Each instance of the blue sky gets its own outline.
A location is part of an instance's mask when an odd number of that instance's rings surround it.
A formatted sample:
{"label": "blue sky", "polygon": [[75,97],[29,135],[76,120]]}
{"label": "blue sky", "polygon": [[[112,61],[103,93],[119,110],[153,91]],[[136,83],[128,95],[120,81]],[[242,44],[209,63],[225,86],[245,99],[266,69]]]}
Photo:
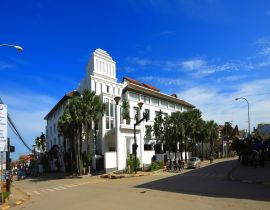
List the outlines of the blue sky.
{"label": "blue sky", "polygon": [[[257,1],[247,0],[146,0],[84,1],[80,0],[68,1],[0,0],[0,43],[17,44],[24,47],[23,53],[18,53],[14,49],[6,47],[0,47],[0,71],[1,75],[0,96],[8,106],[9,112],[15,123],[28,143],[32,145],[35,137],[44,131],[45,123],[43,117],[64,94],[76,88],[80,80],[85,74],[86,65],[91,54],[96,48],[101,48],[107,51],[117,63],[117,72],[118,82],[124,75],[137,79],[155,86],[168,94],[177,93],[179,97],[193,104],[203,112],[204,119],[208,120],[213,119],[222,125],[226,121],[233,121],[234,125],[238,124],[241,129],[247,129],[247,107],[245,101],[235,101],[235,97],[246,97],[250,103],[251,127],[260,122],[269,122],[270,93],[269,89],[270,79],[270,2],[266,0]],[[26,149],[22,146],[17,138],[9,131],[12,144],[17,146],[15,156],[25,153]]]}

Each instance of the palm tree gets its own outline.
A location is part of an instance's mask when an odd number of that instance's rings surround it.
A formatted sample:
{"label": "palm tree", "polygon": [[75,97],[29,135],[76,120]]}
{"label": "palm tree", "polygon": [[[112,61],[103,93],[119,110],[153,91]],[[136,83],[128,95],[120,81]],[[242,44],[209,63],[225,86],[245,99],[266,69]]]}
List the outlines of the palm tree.
{"label": "palm tree", "polygon": [[[81,142],[82,124],[83,123],[82,110],[83,106],[82,99],[80,96],[74,96],[69,102],[67,106],[65,107],[63,115],[59,118],[58,125],[58,129],[60,134],[64,136],[64,139],[68,138],[70,143],[71,170],[76,173],[79,172],[77,171],[81,172],[81,149],[80,151],[81,146]],[[75,171],[75,167],[74,160],[77,166],[77,170]],[[76,159],[73,158],[76,157]]]}
{"label": "palm tree", "polygon": [[197,109],[191,109],[186,112],[183,113],[183,119],[185,127],[185,161],[187,161],[187,143],[189,140],[189,146],[188,146],[191,150],[193,155],[194,151],[195,144],[196,138],[197,126],[200,121],[201,117],[201,112]]}
{"label": "palm tree", "polygon": [[88,90],[84,90],[83,95],[83,99],[82,97],[83,103],[83,111],[82,115],[83,119],[83,128],[84,126],[86,132],[89,133],[91,132],[93,127],[94,127],[94,134],[93,151],[93,155],[94,157],[96,153],[97,133],[99,120],[101,119],[104,114],[106,110],[106,105],[102,102],[100,101],[99,97],[95,95],[95,92],[92,92]]}
{"label": "palm tree", "polygon": [[164,120],[162,115],[162,111],[160,110],[157,114],[156,118],[154,119],[153,132],[157,141],[161,143],[163,143],[164,129]]}
{"label": "palm tree", "polygon": [[41,150],[41,152],[44,152],[45,150],[45,134],[43,133],[41,133],[41,135],[36,137],[35,142],[36,145],[39,150]]}
{"label": "palm tree", "polygon": [[216,123],[212,120],[211,121],[207,121],[205,127],[206,134],[206,138],[210,144],[210,156],[213,156],[214,154],[213,147],[216,142],[218,139],[218,124]]}
{"label": "palm tree", "polygon": [[[64,150],[64,155],[65,168],[69,170],[67,171],[73,171],[72,165],[73,166],[74,149],[73,144],[74,146],[74,137],[72,125],[71,123],[72,119],[68,108],[65,108],[63,113],[59,119],[58,122],[57,126],[59,134],[63,136]],[[70,162],[68,161],[67,160],[67,149],[66,151],[67,143],[67,138],[69,141],[69,151],[70,149],[69,158]]]}

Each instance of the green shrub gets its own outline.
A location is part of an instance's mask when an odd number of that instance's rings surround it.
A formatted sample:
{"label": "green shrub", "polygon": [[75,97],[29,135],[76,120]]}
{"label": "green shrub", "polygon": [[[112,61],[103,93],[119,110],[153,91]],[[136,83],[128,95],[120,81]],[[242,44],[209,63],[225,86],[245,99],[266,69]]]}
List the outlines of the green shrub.
{"label": "green shrub", "polygon": [[165,168],[164,167],[164,162],[163,161],[159,162],[153,161],[155,162],[152,162],[149,168],[149,171],[155,171],[161,169]]}
{"label": "green shrub", "polygon": [[[131,169],[130,170],[129,173],[130,173],[134,172],[135,166],[135,157],[134,155],[130,155],[127,160],[127,167]],[[140,161],[137,157],[136,160],[137,170],[140,166]]]}
{"label": "green shrub", "polygon": [[[4,195],[4,199],[8,198],[10,194],[9,192],[4,192],[3,195]],[[2,193],[0,193],[0,202],[2,202]]]}

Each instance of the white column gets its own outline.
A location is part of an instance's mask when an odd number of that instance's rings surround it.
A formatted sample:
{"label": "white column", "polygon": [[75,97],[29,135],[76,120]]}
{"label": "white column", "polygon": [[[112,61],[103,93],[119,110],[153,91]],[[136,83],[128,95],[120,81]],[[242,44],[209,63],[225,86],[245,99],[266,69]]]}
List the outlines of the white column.
{"label": "white column", "polygon": [[101,120],[101,127],[102,128],[98,129],[102,131],[102,135],[101,139],[102,141],[101,146],[101,150],[102,154],[105,154],[106,150],[106,141],[105,137],[106,125],[106,118],[104,115]]}
{"label": "white column", "polygon": [[123,138],[121,141],[120,126],[120,106],[118,105],[116,105],[116,125],[115,129],[116,137],[117,160],[117,166],[118,170],[124,170],[125,168],[125,162],[124,147],[125,146]]}

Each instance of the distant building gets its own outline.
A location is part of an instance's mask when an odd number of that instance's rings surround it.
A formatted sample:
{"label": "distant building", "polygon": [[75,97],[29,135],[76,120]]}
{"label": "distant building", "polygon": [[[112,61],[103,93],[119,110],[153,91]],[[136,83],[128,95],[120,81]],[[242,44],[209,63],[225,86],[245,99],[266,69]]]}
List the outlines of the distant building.
{"label": "distant building", "polygon": [[[85,88],[95,92],[106,105],[106,112],[100,121],[98,127],[98,136],[96,148],[96,153],[104,159],[104,167],[106,171],[117,170],[122,170],[126,168],[126,160],[132,152],[132,145],[134,142],[134,125],[136,116],[141,119],[144,111],[149,113],[149,122],[143,122],[136,127],[135,133],[138,145],[137,154],[141,164],[147,165],[151,163],[153,156],[162,150],[163,145],[152,136],[145,137],[147,126],[153,125],[154,119],[161,109],[163,115],[169,115],[173,112],[179,111],[182,112],[195,107],[191,104],[178,98],[176,94],[168,95],[163,93],[158,89],[150,85],[138,81],[128,77],[124,77],[121,83],[117,83],[116,72],[116,63],[106,51],[99,49],[94,51],[86,69],[86,75],[81,81],[77,89],[78,93],[82,93]],[[63,97],[45,117],[47,121],[46,132],[47,136],[46,141],[46,146],[47,150],[56,144],[62,147],[62,142],[61,138],[58,134],[57,127],[57,123],[59,118],[62,114],[65,105],[68,101],[76,92],[73,91]],[[127,100],[130,107],[130,115],[131,121],[129,124],[121,117],[122,109],[121,107],[123,100]],[[88,147],[93,151],[93,140],[91,136],[82,144],[82,151],[87,151]],[[121,98],[117,107],[114,98],[117,96]],[[140,111],[138,103],[143,102],[142,108]]]}

